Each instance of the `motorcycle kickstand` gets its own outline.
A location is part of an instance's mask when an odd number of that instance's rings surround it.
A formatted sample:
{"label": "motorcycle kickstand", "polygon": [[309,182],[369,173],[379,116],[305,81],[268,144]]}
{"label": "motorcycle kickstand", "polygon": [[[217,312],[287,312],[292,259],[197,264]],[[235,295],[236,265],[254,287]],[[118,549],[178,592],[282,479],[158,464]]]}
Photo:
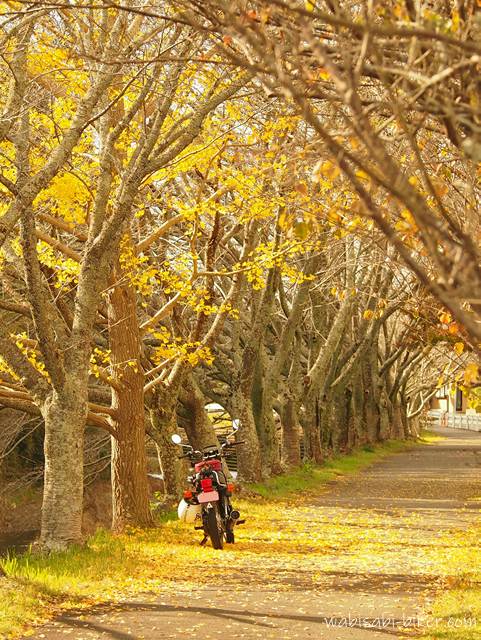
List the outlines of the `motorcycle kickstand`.
{"label": "motorcycle kickstand", "polygon": [[208,537],[206,536],[205,535],[203,539],[200,543],[200,546],[204,546],[208,540]]}

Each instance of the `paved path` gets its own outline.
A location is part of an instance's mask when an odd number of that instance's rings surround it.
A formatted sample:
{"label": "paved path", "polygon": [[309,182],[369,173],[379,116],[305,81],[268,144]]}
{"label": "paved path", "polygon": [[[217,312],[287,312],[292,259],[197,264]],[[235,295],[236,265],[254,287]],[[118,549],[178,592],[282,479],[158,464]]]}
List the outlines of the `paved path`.
{"label": "paved path", "polygon": [[[287,524],[279,517],[273,528],[283,529],[282,554],[289,554],[288,544],[293,544],[293,563],[276,565],[275,543],[270,559],[259,569],[252,552],[240,555],[241,561],[229,567],[227,555],[222,556],[220,570],[225,573],[224,589],[219,584],[192,589],[181,585],[177,594],[148,594],[111,606],[102,606],[81,615],[66,614],[36,631],[32,638],[87,640],[150,640],[187,638],[236,638],[273,640],[299,638],[322,640],[386,640],[415,634],[419,616],[424,616],[434,588],[441,588],[446,577],[438,567],[439,554],[446,554],[446,565],[449,570],[450,539],[478,520],[481,491],[481,434],[443,429],[446,440],[389,457],[359,475],[337,482],[315,500],[290,513]],[[326,553],[309,555],[309,531],[322,529],[324,524],[327,532]],[[292,517],[298,519],[290,542],[289,531]],[[306,532],[306,539],[298,542],[299,527]],[[264,540],[265,545],[275,541]]]}

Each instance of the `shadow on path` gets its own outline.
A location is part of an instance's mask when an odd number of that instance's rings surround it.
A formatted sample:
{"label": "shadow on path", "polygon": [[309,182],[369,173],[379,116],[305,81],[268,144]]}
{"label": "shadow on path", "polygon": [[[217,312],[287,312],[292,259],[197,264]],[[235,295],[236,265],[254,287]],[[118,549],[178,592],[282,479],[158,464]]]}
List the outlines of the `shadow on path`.
{"label": "shadow on path", "polygon": [[[374,617],[364,617],[358,620],[354,617],[350,619],[340,616],[324,615],[320,614],[315,616],[308,615],[282,614],[270,612],[255,612],[247,610],[234,610],[215,607],[189,606],[182,606],[129,602],[124,602],[122,606],[122,612],[134,611],[141,612],[173,613],[200,614],[222,619],[233,620],[244,624],[272,628],[272,626],[258,618],[273,620],[283,619],[306,623],[312,623],[324,625],[334,628],[348,627],[352,629],[362,629],[367,631],[397,635],[405,623],[403,619],[390,618],[385,628],[381,628],[381,621]],[[68,627],[73,628],[87,629],[99,632],[117,640],[133,640],[137,636],[104,625],[94,621],[80,619],[74,616],[63,615],[58,617],[57,621]],[[90,613],[97,614],[101,612],[103,608],[97,608]]]}

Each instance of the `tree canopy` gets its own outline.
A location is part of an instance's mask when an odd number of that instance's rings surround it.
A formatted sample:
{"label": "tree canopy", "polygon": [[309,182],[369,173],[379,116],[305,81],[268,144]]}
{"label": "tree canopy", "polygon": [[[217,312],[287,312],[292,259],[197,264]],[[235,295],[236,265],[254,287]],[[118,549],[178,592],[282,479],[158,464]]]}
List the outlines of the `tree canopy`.
{"label": "tree canopy", "polygon": [[470,389],[479,383],[481,273],[479,255],[481,138],[479,12],[475,2],[429,4],[260,1],[246,3],[209,0],[204,2],[93,4],[3,2],[0,6],[0,164],[0,407],[23,417],[14,430],[0,421],[0,456],[28,431],[32,417],[44,431],[44,489],[41,544],[51,550],[81,540],[84,464],[91,465],[89,443],[110,440],[114,528],[151,523],[145,442],[157,450],[167,496],[178,496],[184,471],[169,437],[181,427],[196,448],[210,444],[219,434],[205,407],[216,402],[230,419],[240,419],[239,475],[252,482],[307,459],[320,463],[333,452],[418,432],[420,417],[441,385],[456,383]]}

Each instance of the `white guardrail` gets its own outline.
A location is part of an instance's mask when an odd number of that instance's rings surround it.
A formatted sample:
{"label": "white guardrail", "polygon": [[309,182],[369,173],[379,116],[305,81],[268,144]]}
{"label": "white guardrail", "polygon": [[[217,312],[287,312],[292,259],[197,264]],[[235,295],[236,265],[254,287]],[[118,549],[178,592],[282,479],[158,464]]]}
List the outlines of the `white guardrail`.
{"label": "white guardrail", "polygon": [[467,430],[481,432],[481,414],[473,413],[466,414],[456,413],[449,413],[437,410],[431,410],[428,414],[429,418],[438,426],[441,427]]}

